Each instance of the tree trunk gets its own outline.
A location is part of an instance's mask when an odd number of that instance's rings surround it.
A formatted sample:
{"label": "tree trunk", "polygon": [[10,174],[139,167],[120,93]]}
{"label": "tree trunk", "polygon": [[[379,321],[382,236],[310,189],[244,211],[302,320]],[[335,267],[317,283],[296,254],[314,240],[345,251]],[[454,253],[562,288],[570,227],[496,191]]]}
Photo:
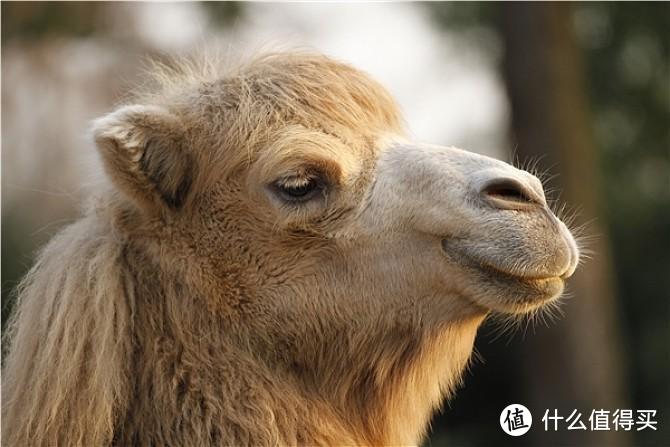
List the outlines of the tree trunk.
{"label": "tree trunk", "polygon": [[[512,141],[520,160],[538,160],[538,169],[560,174],[548,186],[561,191],[561,200],[579,210],[575,226],[588,222],[586,233],[596,237],[587,243],[594,256],[579,268],[569,283],[570,298],[564,304],[565,315],[548,327],[538,326],[525,345],[523,375],[527,385],[527,400],[534,418],[531,443],[537,445],[625,445],[629,443],[628,433],[609,431],[591,431],[589,420],[591,410],[626,408],[625,377],[621,339],[618,331],[616,303],[605,223],[599,220],[601,203],[600,170],[597,147],[592,134],[589,104],[580,52],[573,36],[571,6],[568,2],[508,3],[500,5],[500,27],[505,47],[504,74],[512,111]],[[568,431],[564,420],[557,431],[545,432],[542,417],[547,408],[553,413],[554,407],[565,418],[575,409],[580,413],[588,431]]]}

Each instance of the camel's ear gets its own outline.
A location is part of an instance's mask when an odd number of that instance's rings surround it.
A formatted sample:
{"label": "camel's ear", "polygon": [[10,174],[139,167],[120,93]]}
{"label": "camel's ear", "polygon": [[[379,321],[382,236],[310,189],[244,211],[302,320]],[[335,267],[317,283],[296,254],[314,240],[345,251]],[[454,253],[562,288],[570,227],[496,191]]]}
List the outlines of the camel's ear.
{"label": "camel's ear", "polygon": [[115,185],[143,209],[153,212],[161,208],[179,209],[187,198],[192,181],[194,165],[185,145],[185,129],[179,118],[164,108],[157,106],[129,105],[122,108],[94,122],[93,130],[95,141],[100,152],[105,170]]}

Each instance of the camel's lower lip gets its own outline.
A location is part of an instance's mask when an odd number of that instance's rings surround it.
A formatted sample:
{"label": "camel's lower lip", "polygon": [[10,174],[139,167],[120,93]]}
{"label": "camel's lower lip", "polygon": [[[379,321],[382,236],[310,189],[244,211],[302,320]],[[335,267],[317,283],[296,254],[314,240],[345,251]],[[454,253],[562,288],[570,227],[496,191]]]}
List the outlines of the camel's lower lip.
{"label": "camel's lower lip", "polygon": [[476,258],[468,253],[464,250],[455,247],[446,239],[442,239],[442,248],[447,255],[452,258],[458,258],[460,263],[464,263],[468,266],[484,271],[492,276],[515,281],[530,285],[544,286],[549,283],[556,282],[564,283],[563,277],[552,275],[543,276],[533,275],[521,275],[508,271],[482,259]]}
{"label": "camel's lower lip", "polygon": [[498,267],[495,262],[471,252],[465,247],[458,243],[452,243],[448,240],[442,240],[442,248],[444,253],[449,260],[471,274],[473,279],[471,285],[465,287],[472,301],[487,309],[508,314],[524,314],[540,307],[556,299],[562,295],[565,284],[564,279],[558,276],[525,276],[510,272],[503,268]]}

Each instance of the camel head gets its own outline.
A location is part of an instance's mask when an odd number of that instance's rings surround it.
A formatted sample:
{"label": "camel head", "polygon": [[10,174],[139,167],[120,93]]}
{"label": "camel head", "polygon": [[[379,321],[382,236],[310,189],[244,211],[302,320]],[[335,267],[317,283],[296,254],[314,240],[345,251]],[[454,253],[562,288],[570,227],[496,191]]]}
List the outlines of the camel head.
{"label": "camel head", "polygon": [[[469,354],[477,324],[490,312],[526,313],[559,298],[580,257],[574,237],[548,206],[541,182],[536,177],[507,163],[460,149],[415,143],[406,138],[396,105],[384,89],[360,71],[318,55],[280,54],[263,57],[231,73],[204,74],[186,69],[162,72],[159,93],[139,97],[135,105],[125,106],[96,122],[94,132],[105,169],[116,190],[116,226],[169,276],[182,283],[208,313],[218,315],[225,322],[219,328],[271,366],[297,377],[316,393],[334,401],[358,400],[362,409],[373,391],[353,392],[377,387],[424,352],[422,343],[428,335],[451,331],[463,322],[473,321],[466,344],[439,348],[461,350],[456,366],[434,367],[442,372],[461,369]],[[358,362],[373,372],[355,377],[351,365]]]}
{"label": "camel head", "polygon": [[[178,91],[150,98],[151,104],[126,106],[97,122],[95,132],[106,169],[118,187],[137,205],[139,221],[148,222],[168,217],[169,225],[181,228],[184,237],[192,237],[193,251],[204,252],[210,271],[236,264],[240,278],[249,272],[249,299],[260,299],[257,294],[277,290],[277,283],[303,288],[315,307],[323,287],[332,282],[357,301],[376,295],[400,296],[400,302],[434,295],[454,306],[511,313],[526,312],[559,297],[578,262],[579,252],[572,234],[547,205],[541,182],[534,176],[501,161],[455,148],[414,143],[404,138],[396,106],[386,92],[364,74],[320,56],[280,55],[263,58],[230,77],[201,81],[193,74],[165,74],[173,84],[183,83]],[[385,310],[392,303],[380,298]],[[326,306],[337,306],[337,300],[329,300]],[[440,318],[429,307],[431,317]]]}

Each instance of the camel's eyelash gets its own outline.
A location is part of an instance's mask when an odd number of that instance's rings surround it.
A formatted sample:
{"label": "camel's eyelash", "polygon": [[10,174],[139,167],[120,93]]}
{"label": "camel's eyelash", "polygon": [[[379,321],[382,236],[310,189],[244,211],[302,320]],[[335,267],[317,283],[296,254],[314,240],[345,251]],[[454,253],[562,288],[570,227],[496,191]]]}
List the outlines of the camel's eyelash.
{"label": "camel's eyelash", "polygon": [[312,182],[318,181],[318,177],[312,175],[307,176],[293,176],[281,178],[275,182],[278,186],[286,188],[298,188],[306,186]]}
{"label": "camel's eyelash", "polygon": [[282,177],[276,181],[270,186],[276,196],[278,196],[284,202],[294,205],[308,202],[320,196],[324,196],[328,186],[326,181],[321,176],[311,174],[307,175]]}

